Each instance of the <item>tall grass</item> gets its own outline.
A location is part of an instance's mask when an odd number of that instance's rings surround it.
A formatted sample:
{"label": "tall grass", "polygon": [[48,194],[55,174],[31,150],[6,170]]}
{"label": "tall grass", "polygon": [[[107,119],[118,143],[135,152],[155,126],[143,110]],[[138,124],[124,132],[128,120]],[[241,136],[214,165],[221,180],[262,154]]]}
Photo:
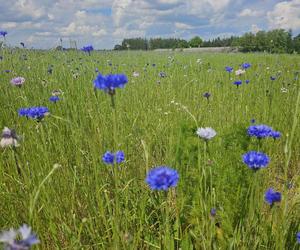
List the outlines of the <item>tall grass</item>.
{"label": "tall grass", "polygon": [[[98,52],[89,56],[82,53],[65,52],[11,51],[1,51],[5,58],[0,63],[0,128],[8,127],[13,128],[24,138],[15,152],[6,148],[0,151],[0,228],[5,229],[25,223],[30,224],[41,240],[38,249],[298,249],[295,232],[300,231],[300,149],[299,104],[300,88],[298,74],[300,69],[299,56],[254,54],[186,54],[182,53],[160,54],[153,52]],[[267,168],[254,173],[243,164],[241,156],[247,151],[258,149],[257,141],[247,136],[246,131],[251,119],[271,126],[282,133],[280,140],[265,139],[259,149],[270,155],[271,161]],[[152,192],[144,181],[147,172],[152,166],[167,165],[176,168],[180,175],[179,186],[167,192]],[[124,89],[118,89],[115,97],[115,112],[111,106],[110,96],[101,91],[94,92],[92,82],[96,76],[95,67],[102,73],[125,73],[129,78],[129,82]],[[43,105],[50,109],[51,114],[40,123],[18,116],[18,108]],[[251,83],[236,88],[232,83],[236,78],[233,73],[230,80],[224,67],[229,65],[237,69],[242,62],[250,62],[253,66],[242,76],[243,80],[249,79]],[[101,159],[106,150],[124,150],[127,159],[119,168],[105,165]],[[195,134],[196,128],[201,127],[213,127],[217,132],[217,136],[209,142],[208,151],[204,143]],[[282,201],[271,208],[264,200],[264,193],[270,186],[283,193]],[[25,85],[20,89],[8,83],[13,76],[22,76],[26,78]],[[48,101],[54,89],[63,90],[62,100],[55,104]],[[209,102],[201,95],[208,91],[212,94]],[[161,70],[168,76],[162,79],[157,75]],[[132,71],[139,71],[140,77],[132,77]],[[210,215],[211,208],[216,208],[216,217]],[[46,69],[53,64],[53,73],[49,74]],[[274,82],[270,80],[270,75],[278,77]],[[20,176],[17,169],[16,159],[21,169]],[[203,60],[201,64],[196,62],[199,57]]]}

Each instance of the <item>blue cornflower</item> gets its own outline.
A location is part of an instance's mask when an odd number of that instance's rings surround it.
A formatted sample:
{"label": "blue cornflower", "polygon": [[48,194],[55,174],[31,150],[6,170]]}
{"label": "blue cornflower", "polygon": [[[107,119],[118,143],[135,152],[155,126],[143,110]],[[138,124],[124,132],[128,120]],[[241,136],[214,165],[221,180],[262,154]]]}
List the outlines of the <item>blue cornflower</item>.
{"label": "blue cornflower", "polygon": [[[9,231],[5,231],[0,234],[0,242],[2,242],[3,243],[5,248],[3,249],[12,250],[29,250],[31,246],[40,243],[40,242],[35,233],[32,232],[30,227],[25,224],[18,229],[19,230],[10,229]],[[20,235],[20,240],[19,238]]]}
{"label": "blue cornflower", "polygon": [[268,137],[272,134],[270,133],[274,130],[272,128],[266,125],[251,125],[253,126],[249,126],[249,128],[247,130],[248,135],[252,137],[253,136],[257,137],[259,139],[263,138]]}
{"label": "blue cornflower", "polygon": [[227,66],[226,65],[225,70],[230,73],[233,72],[233,67]]}
{"label": "blue cornflower", "polygon": [[210,215],[213,217],[217,216],[216,215],[216,208],[212,208],[210,211]]}
{"label": "blue cornflower", "polygon": [[103,155],[102,159],[104,163],[113,165],[116,161],[117,164],[123,163],[125,159],[125,155],[123,151],[117,151],[115,154],[109,151],[108,151]]}
{"label": "blue cornflower", "polygon": [[86,45],[88,46],[84,46],[84,47],[80,49],[85,52],[87,52],[90,56],[90,52],[94,50],[93,46],[91,45]]}
{"label": "blue cornflower", "polygon": [[164,72],[159,72],[158,76],[159,74],[159,77],[164,78],[166,77],[166,73]]}
{"label": "blue cornflower", "polygon": [[177,171],[173,169],[166,166],[159,166],[149,171],[145,180],[145,182],[149,185],[152,190],[165,190],[165,191],[172,187],[176,186],[179,179],[179,176]]}
{"label": "blue cornflower", "polygon": [[49,99],[49,101],[55,103],[61,99],[57,96],[51,96]]}
{"label": "blue cornflower", "polygon": [[121,163],[125,160],[125,155],[123,151],[118,151],[115,153],[116,163],[120,164]]}
{"label": "blue cornflower", "polygon": [[32,107],[28,108],[23,108],[19,109],[18,114],[19,112],[19,116],[24,116],[28,118],[36,119],[41,120],[45,116],[49,114],[49,109],[46,107]]}
{"label": "blue cornflower", "polygon": [[276,81],[276,77],[272,76],[270,76],[270,80],[274,81],[275,79]]}
{"label": "blue cornflower", "polygon": [[115,88],[123,88],[128,81],[126,75],[122,74],[110,74],[105,76],[105,75],[98,74],[98,75],[94,81],[94,88],[101,89],[108,93],[108,94],[113,95],[115,94]]}
{"label": "blue cornflower", "polygon": [[8,34],[6,31],[0,31],[0,35],[4,37]]}
{"label": "blue cornflower", "polygon": [[237,87],[242,84],[242,81],[240,80],[236,80],[238,81],[234,81],[233,84],[235,84]]}
{"label": "blue cornflower", "polygon": [[256,121],[255,119],[251,119],[250,121],[253,125]]}
{"label": "blue cornflower", "polygon": [[296,235],[297,242],[300,243],[300,233],[299,231]]}
{"label": "blue cornflower", "polygon": [[272,139],[277,139],[281,137],[281,133],[278,131],[276,131],[272,130],[270,134],[270,137],[274,138]]}
{"label": "blue cornflower", "polygon": [[103,155],[102,159],[103,161],[103,162],[107,164],[112,164],[110,165],[114,164],[114,154],[112,152],[108,151]]}
{"label": "blue cornflower", "polygon": [[261,152],[251,151],[250,151],[243,155],[243,161],[249,168],[254,170],[258,170],[267,166],[269,162],[270,161],[268,156]]}
{"label": "blue cornflower", "polygon": [[265,193],[265,200],[271,207],[276,202],[280,202],[281,200],[281,194],[280,192],[276,192],[271,188],[269,188]]}
{"label": "blue cornflower", "polygon": [[247,69],[247,68],[251,67],[251,64],[249,63],[244,63],[241,65],[243,69]]}
{"label": "blue cornflower", "polygon": [[206,91],[203,95],[203,97],[207,98],[208,100],[211,95],[211,93],[207,92]]}
{"label": "blue cornflower", "polygon": [[247,85],[250,81],[251,80],[245,80],[245,82]]}

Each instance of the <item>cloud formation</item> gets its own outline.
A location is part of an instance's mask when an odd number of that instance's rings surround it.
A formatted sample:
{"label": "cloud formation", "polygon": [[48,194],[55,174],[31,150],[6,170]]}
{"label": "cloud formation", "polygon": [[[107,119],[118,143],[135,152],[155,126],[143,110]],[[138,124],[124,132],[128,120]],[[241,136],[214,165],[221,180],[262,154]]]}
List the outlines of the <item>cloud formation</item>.
{"label": "cloud formation", "polygon": [[8,30],[7,41],[14,46],[23,41],[28,47],[45,48],[51,48],[59,44],[60,38],[63,39],[64,46],[68,47],[69,39],[77,40],[79,47],[90,43],[96,48],[111,48],[124,38],[133,37],[177,37],[189,39],[196,34],[206,39],[214,37],[234,34],[239,35],[245,32],[276,28],[293,29],[295,35],[300,32],[300,0],[283,1],[277,0],[256,0],[252,1],[240,0],[123,0],[17,0],[5,1],[1,2],[0,15],[0,30]]}

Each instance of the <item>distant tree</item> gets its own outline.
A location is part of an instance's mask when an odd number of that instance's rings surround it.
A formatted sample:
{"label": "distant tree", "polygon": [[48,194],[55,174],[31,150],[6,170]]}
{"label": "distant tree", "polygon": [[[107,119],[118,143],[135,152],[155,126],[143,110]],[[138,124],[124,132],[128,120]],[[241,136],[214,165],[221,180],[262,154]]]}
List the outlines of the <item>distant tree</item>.
{"label": "distant tree", "polygon": [[203,41],[199,36],[196,36],[192,38],[189,42],[189,46],[193,48],[200,47],[202,45]]}
{"label": "distant tree", "polygon": [[114,50],[123,50],[123,49],[122,45],[117,44],[117,45],[114,46]]}

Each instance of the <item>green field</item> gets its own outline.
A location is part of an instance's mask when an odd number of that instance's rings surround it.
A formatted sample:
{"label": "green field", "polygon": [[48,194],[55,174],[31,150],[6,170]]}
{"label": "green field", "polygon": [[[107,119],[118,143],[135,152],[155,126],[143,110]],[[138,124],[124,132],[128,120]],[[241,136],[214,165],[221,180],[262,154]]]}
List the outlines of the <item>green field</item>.
{"label": "green field", "polygon": [[[5,127],[14,128],[22,138],[18,148],[0,148],[0,231],[18,227],[24,223],[29,224],[42,242],[33,249],[183,249],[300,249],[295,234],[300,231],[300,79],[300,57],[296,55],[244,54],[206,54],[138,52],[95,52],[90,56],[81,52],[59,52],[18,50],[10,51],[6,50],[1,52],[3,59],[0,63],[0,130]],[[148,170],[162,164],[176,169],[180,177],[177,187],[164,191],[152,191],[145,181]],[[129,77],[125,88],[116,90],[114,110],[109,95],[100,90],[94,91],[93,82],[97,75],[95,67],[103,74],[114,73],[124,73]],[[251,150],[260,150],[270,157],[270,163],[266,168],[255,172],[242,162],[242,155]],[[271,138],[259,140],[248,136],[247,129],[252,118],[256,124],[265,124],[282,133],[281,138],[275,140]],[[51,113],[40,122],[18,116],[18,108],[46,105]],[[108,151],[124,150],[126,161],[117,166],[103,164],[102,155]],[[271,187],[282,193],[282,200],[271,207],[264,200],[265,191]],[[218,134],[207,143],[195,134],[198,127],[212,127]],[[240,77],[225,72],[225,66],[232,66],[236,71],[243,62],[251,62],[251,67]],[[62,90],[61,101],[52,104],[49,99],[53,90]],[[9,82],[18,75],[27,79],[20,89]],[[232,83],[240,78],[244,84],[237,87]],[[206,91],[212,93],[208,101],[203,95]],[[216,216],[209,215],[212,208],[216,208]],[[159,77],[159,72],[166,72],[166,78]],[[133,77],[133,71],[139,72],[139,77]],[[48,72],[49,67],[53,69],[52,74]]]}

